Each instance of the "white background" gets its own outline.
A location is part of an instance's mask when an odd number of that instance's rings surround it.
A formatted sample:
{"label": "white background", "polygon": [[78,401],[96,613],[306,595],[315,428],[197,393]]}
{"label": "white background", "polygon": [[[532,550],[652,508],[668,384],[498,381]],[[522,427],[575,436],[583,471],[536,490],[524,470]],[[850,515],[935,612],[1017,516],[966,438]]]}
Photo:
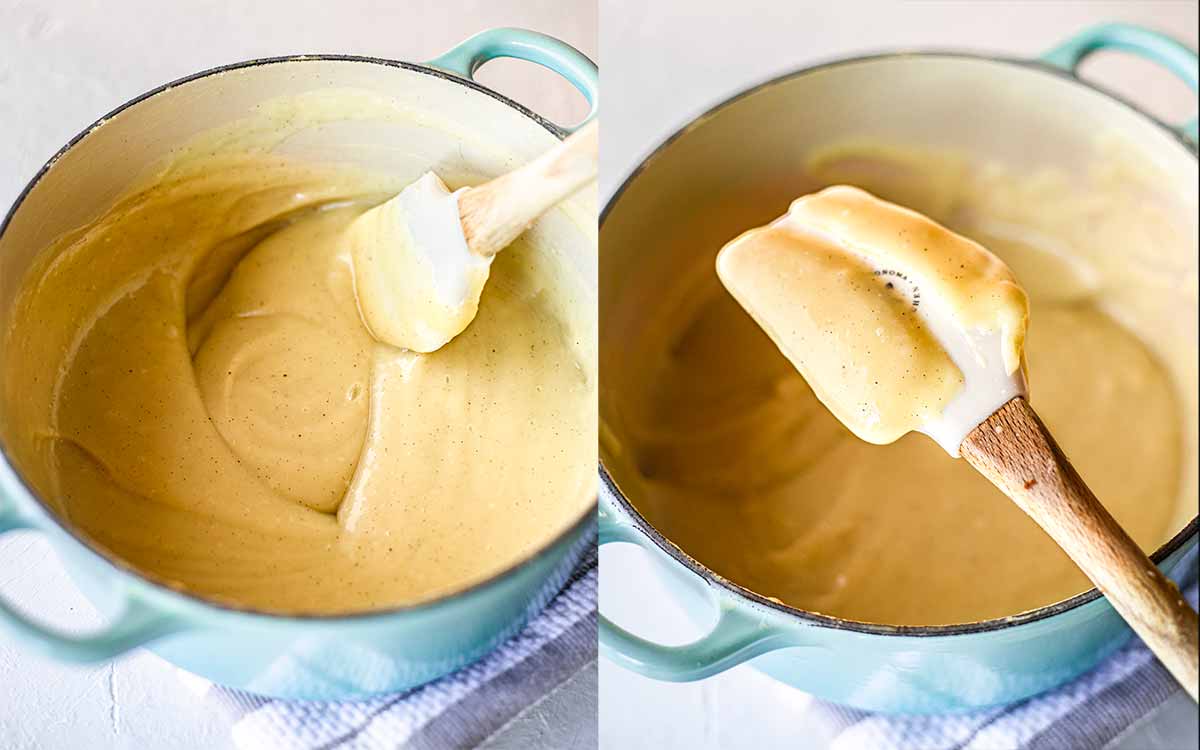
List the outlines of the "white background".
{"label": "white background", "polygon": [[[1035,56],[1091,24],[1103,21],[1129,21],[1159,28],[1197,47],[1197,4],[1193,2],[851,2],[765,2],[761,0],[669,0],[654,2],[601,1],[604,106],[601,194],[608,197],[629,171],[660,141],[692,117],[747,86],[813,63],[862,53],[906,48],[942,48],[991,51],[1010,56]],[[826,744],[803,719],[808,698],[744,666],[699,683],[677,684],[651,681],[600,660],[601,747],[706,750],[721,748],[820,748]],[[669,594],[646,568],[639,551],[629,545],[610,545],[601,552],[601,610],[636,632],[666,643],[682,643],[701,634],[669,602]],[[1152,65],[1118,55],[1098,55],[1084,66],[1084,73],[1175,122],[1195,114],[1195,98],[1184,85]],[[1184,698],[1152,727],[1124,740],[1127,750],[1182,749],[1179,737],[1196,737],[1196,708]]]}
{"label": "white background", "polygon": [[[131,98],[170,80],[218,65],[256,57],[319,52],[359,54],[422,62],[481,29],[498,26],[523,26],[566,39],[596,60],[596,9],[593,1],[523,2],[516,0],[259,0],[235,1],[117,0],[0,0],[0,213],[4,211],[45,160],[92,121]],[[184,686],[173,667],[147,652],[137,652],[105,666],[79,667],[57,664],[0,641],[0,749],[5,750],[59,750],[224,748],[230,745],[226,716],[199,710],[199,701]],[[74,591],[50,549],[31,532],[0,539],[0,594],[53,621],[85,629],[98,623],[94,609]],[[581,98],[565,81],[528,63],[501,59],[482,68],[478,79],[556,121],[571,122],[587,112]],[[595,695],[581,695],[589,713]]]}

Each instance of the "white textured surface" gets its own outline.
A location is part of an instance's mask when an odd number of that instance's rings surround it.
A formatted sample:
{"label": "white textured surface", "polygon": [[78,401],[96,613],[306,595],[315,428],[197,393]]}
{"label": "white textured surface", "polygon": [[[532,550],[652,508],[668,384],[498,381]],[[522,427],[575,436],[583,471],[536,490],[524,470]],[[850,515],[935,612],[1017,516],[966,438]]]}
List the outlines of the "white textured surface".
{"label": "white textured surface", "polygon": [[[543,31],[572,43],[596,60],[596,9],[592,1],[524,2],[517,0],[339,0],[172,1],[154,0],[0,0],[0,211],[4,211],[44,161],[93,120],[131,98],[165,82],[207,68],[244,59],[296,53],[337,52],[421,61],[433,57],[474,32],[496,26],[520,26]],[[228,729],[222,716],[202,712],[170,666],[147,652],[138,651],[110,665],[86,667],[60,665],[0,641],[0,746],[6,750],[47,750],[85,748],[228,748]],[[82,629],[98,624],[97,614],[65,577],[54,554],[40,538],[25,532],[0,538],[0,594],[52,622]],[[478,79],[556,121],[571,122],[586,113],[581,97],[555,75],[525,63],[503,59],[481,69]],[[558,695],[547,706],[567,730],[580,704]],[[581,678],[574,690],[581,701],[595,694],[595,683]],[[538,736],[517,722],[510,729],[513,738]],[[534,710],[529,718],[541,724],[545,715]],[[498,736],[494,746],[509,746]]]}
{"label": "white textured surface", "polygon": [[[645,153],[690,118],[747,86],[804,66],[836,58],[900,48],[941,48],[991,51],[1010,56],[1035,56],[1091,24],[1107,21],[1135,22],[1168,31],[1196,48],[1198,5],[1194,2],[964,2],[860,2],[772,2],[768,0],[661,0],[649,4],[601,0],[601,48],[604,60],[605,122],[600,189],[608,197]],[[706,750],[721,748],[823,748],[827,743],[803,721],[808,697],[743,666],[699,683],[676,684],[652,681],[600,660],[601,747]],[[610,545],[601,551],[601,610],[637,633],[669,643],[682,643],[701,634],[670,601],[668,592],[647,568],[641,552],[626,545]],[[1103,54],[1085,64],[1083,73],[1171,120],[1181,121],[1195,113],[1195,97],[1180,83],[1152,65],[1122,56]],[[1122,750],[1164,750],[1187,747],[1181,738],[1195,736],[1196,706],[1174,701],[1127,738]]]}

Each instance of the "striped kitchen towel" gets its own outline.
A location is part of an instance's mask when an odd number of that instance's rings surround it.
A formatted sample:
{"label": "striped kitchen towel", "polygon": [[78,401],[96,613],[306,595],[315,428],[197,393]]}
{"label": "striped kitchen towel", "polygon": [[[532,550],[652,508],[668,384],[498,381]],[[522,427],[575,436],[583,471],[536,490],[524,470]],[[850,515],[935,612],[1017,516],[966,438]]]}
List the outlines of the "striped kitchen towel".
{"label": "striped kitchen towel", "polygon": [[[433,682],[399,694],[345,702],[298,702],[269,699],[204,683],[204,700],[231,714],[233,743],[242,750],[440,750],[447,748],[475,748],[489,739],[526,709],[539,703],[582,672],[596,669],[597,639],[597,556],[594,542],[560,592],[522,631],[481,660]],[[597,743],[593,708],[590,724],[579,733],[577,748],[591,748]]]}
{"label": "striped kitchen towel", "polygon": [[[825,727],[832,738],[827,750],[1098,750],[1182,689],[1140,641],[1135,638],[1095,669],[1061,688],[1006,706],[964,714],[937,716],[888,716],[819,702],[809,714]],[[1183,591],[1191,606],[1197,607],[1197,586],[1194,582]],[[1194,549],[1181,569],[1195,571],[1196,554]]]}

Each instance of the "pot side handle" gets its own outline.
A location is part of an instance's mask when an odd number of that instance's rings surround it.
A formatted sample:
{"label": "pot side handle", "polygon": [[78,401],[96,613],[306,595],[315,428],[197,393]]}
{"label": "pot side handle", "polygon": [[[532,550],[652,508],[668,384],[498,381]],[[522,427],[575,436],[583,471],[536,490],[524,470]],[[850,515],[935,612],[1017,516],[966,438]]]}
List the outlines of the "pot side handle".
{"label": "pot side handle", "polygon": [[[627,631],[600,614],[598,627],[600,650],[608,659],[627,669],[655,679],[680,682],[704,679],[767,652],[792,645],[782,636],[773,632],[759,619],[738,611],[722,607],[716,623],[707,634],[690,643],[678,646],[665,646],[642,638]],[[599,514],[599,545],[620,542],[634,543],[653,554],[652,543],[639,531],[631,525],[617,521],[602,505]]]}
{"label": "pot side handle", "polygon": [[474,35],[426,64],[441,69],[472,81],[474,73],[487,62],[500,57],[520,59],[540,65],[567,79],[586,99],[591,108],[583,121],[572,127],[556,126],[569,134],[597,116],[599,103],[598,67],[583,53],[559,39],[540,33],[520,28],[494,28]]}
{"label": "pot side handle", "polygon": [[[1089,28],[1040,56],[1039,61],[1077,75],[1078,66],[1090,55],[1101,50],[1117,50],[1129,53],[1159,64],[1171,71],[1196,93],[1198,89],[1198,70],[1197,53],[1179,41],[1161,33],[1130,24],[1112,23]],[[1193,142],[1197,142],[1197,120],[1193,118],[1190,122],[1174,127],[1176,131]]]}
{"label": "pot side handle", "polygon": [[[137,599],[129,598],[117,619],[97,632],[79,635],[58,632],[27,617],[0,596],[0,631],[5,632],[24,645],[52,658],[64,661],[83,663],[100,661],[114,657],[158,638],[183,629],[176,621]],[[0,534],[17,529],[39,530],[37,525],[18,516],[13,509],[0,507]]]}

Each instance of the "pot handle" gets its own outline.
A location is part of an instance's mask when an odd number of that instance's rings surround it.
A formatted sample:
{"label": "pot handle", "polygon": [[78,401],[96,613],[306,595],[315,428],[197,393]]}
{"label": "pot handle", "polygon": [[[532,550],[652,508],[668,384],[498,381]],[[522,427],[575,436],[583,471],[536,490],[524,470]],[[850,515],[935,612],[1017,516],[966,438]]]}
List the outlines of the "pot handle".
{"label": "pot handle", "polygon": [[[717,622],[708,633],[693,642],[678,646],[665,646],[639,637],[612,622],[601,614],[599,618],[599,639],[601,652],[612,661],[627,669],[655,679],[673,681],[692,681],[706,678],[767,652],[792,645],[784,636],[770,630],[760,619],[734,609],[721,607]],[[617,521],[611,511],[601,507],[599,514],[599,545],[617,542],[633,543],[653,554],[653,545],[645,535],[630,524]]]}
{"label": "pot handle", "polygon": [[540,65],[567,79],[588,101],[590,109],[585,119],[573,127],[558,127],[569,134],[593,119],[597,115],[599,100],[598,66],[580,51],[560,40],[544,34],[520,28],[494,28],[476,34],[426,64],[473,81],[473,74],[488,61],[502,57],[516,58]]}
{"label": "pot handle", "polygon": [[[1130,24],[1114,23],[1096,26],[1084,31],[1042,55],[1039,59],[1045,63],[1065,70],[1075,76],[1081,62],[1094,52],[1110,49],[1130,53],[1159,64],[1171,71],[1196,93],[1198,89],[1198,70],[1197,53],[1179,41],[1161,33]],[[1178,132],[1193,142],[1197,141],[1197,120],[1193,118],[1190,122],[1174,127]]]}
{"label": "pot handle", "polygon": [[[183,629],[178,622],[137,599],[129,598],[118,618],[98,632],[79,635],[58,632],[28,618],[0,596],[0,631],[6,632],[25,645],[47,656],[64,661],[83,663],[100,661],[111,658],[163,636]],[[38,526],[17,515],[13,509],[0,507],[0,536],[9,531],[21,529],[39,530]]]}

